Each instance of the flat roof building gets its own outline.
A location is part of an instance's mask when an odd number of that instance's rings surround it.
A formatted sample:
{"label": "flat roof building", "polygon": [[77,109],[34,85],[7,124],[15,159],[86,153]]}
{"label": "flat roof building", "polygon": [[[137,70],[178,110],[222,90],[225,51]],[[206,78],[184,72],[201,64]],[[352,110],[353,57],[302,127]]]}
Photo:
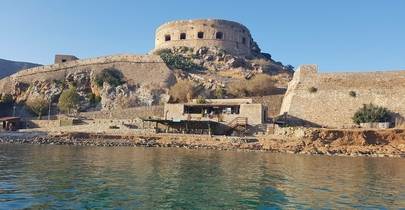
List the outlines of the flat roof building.
{"label": "flat roof building", "polygon": [[223,124],[230,124],[238,120],[241,122],[245,120],[247,125],[257,125],[262,124],[266,121],[265,116],[267,116],[265,107],[261,104],[253,103],[252,99],[208,99],[203,103],[197,103],[197,100],[193,100],[191,103],[171,104],[165,104],[164,111],[164,115],[165,119],[172,120],[205,120],[214,121]]}

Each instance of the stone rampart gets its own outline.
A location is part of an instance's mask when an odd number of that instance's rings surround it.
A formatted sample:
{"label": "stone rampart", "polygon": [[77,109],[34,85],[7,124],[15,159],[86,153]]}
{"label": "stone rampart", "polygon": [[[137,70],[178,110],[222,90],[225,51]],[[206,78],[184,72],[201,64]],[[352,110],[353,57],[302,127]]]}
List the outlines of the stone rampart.
{"label": "stone rampart", "polygon": [[165,87],[173,83],[174,76],[170,70],[159,56],[153,55],[114,55],[110,56],[107,56],[81,60],[77,60],[32,68],[20,71],[4,79],[0,80],[0,87],[3,92],[7,92],[12,86],[15,81],[30,83],[37,80],[62,80],[69,72],[80,71],[92,71],[96,73],[106,68],[115,68],[121,71],[124,75],[126,80],[131,83],[139,83],[148,84]]}
{"label": "stone rampart", "polygon": [[395,113],[399,117],[405,116],[405,71],[368,72],[366,73],[318,73],[317,65],[304,65],[299,67],[290,82],[281,107],[280,114],[286,112],[290,115],[292,120],[309,125],[315,125],[331,127],[349,127],[354,125],[352,119],[355,112],[364,104],[372,103],[378,105],[386,107]]}
{"label": "stone rampart", "polygon": [[183,46],[193,48],[196,50],[202,47],[216,47],[225,50],[230,53],[240,55],[250,55],[253,41],[248,28],[239,23],[231,21],[215,19],[201,19],[199,20],[182,20],[169,22],[162,25],[156,30],[155,45],[155,49],[169,48]]}

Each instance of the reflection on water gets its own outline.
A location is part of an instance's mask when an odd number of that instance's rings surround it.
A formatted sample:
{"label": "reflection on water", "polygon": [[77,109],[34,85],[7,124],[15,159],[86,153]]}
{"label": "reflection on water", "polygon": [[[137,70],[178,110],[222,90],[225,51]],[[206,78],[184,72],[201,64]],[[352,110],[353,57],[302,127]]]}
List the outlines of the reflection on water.
{"label": "reflection on water", "polygon": [[40,145],[0,145],[0,209],[37,208],[75,209],[82,208],[138,208],[145,209],[168,208],[188,208],[204,209],[208,208],[227,209],[279,207],[296,208],[352,208],[383,207],[392,208],[405,207],[405,159],[328,157],[247,152],[232,152],[201,150],[130,148],[119,147],[113,148]]}

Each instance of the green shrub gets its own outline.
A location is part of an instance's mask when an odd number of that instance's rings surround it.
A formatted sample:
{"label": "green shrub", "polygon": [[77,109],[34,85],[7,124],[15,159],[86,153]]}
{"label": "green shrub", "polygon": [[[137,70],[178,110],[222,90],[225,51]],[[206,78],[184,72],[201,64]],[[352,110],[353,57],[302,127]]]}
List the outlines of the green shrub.
{"label": "green shrub", "polygon": [[220,99],[222,99],[224,97],[225,93],[225,91],[222,87],[218,86],[217,86],[214,93],[215,98]]}
{"label": "green shrub", "polygon": [[106,68],[108,69],[104,69],[99,73],[97,74],[94,80],[94,81],[98,87],[102,87],[104,83],[105,82],[114,87],[124,84],[124,80],[123,79],[124,77],[121,71],[118,70],[113,68]]}
{"label": "green shrub", "polygon": [[160,56],[162,59],[170,69],[180,69],[184,71],[202,70],[203,69],[201,66],[194,63],[193,63],[191,59],[183,56],[179,54],[172,53],[170,50],[170,52],[162,51],[164,52],[160,52]]}
{"label": "green shrub", "polygon": [[72,87],[70,89],[64,90],[60,96],[58,104],[58,108],[64,113],[71,114],[73,110],[74,111],[77,111],[79,108],[80,97],[77,92],[76,88]]}
{"label": "green shrub", "polygon": [[90,106],[97,106],[101,101],[101,96],[95,95],[94,93],[90,93],[88,96],[90,104],[92,105]]}
{"label": "green shrub", "polygon": [[354,115],[352,119],[354,123],[358,124],[362,123],[379,122],[387,122],[389,121],[391,117],[390,115],[390,111],[386,108],[379,106],[374,105],[370,103],[371,104],[363,104],[363,108],[362,106]]}
{"label": "green shrub", "polygon": [[38,119],[41,119],[41,116],[45,114],[48,108],[50,102],[45,99],[46,98],[40,97],[36,97],[38,98],[32,99],[27,101],[26,104],[30,110],[38,116]]}
{"label": "green shrub", "polygon": [[14,102],[13,97],[11,94],[5,93],[7,94],[2,94],[1,97],[0,102],[4,104],[12,104]]}
{"label": "green shrub", "polygon": [[206,100],[205,97],[201,96],[198,96],[197,100],[197,104],[206,104]]}

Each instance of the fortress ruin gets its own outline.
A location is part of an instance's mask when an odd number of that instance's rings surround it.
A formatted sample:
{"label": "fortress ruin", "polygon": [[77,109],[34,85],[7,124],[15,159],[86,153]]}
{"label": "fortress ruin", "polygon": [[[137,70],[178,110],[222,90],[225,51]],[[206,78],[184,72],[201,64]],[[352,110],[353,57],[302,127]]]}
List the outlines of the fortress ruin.
{"label": "fortress ruin", "polygon": [[290,82],[282,104],[280,114],[288,113],[292,122],[300,125],[321,126],[336,128],[345,127],[350,127],[354,125],[352,118],[354,114],[362,105],[371,103],[385,107],[394,112],[396,120],[401,120],[405,114],[405,71],[364,72],[338,73],[319,73],[317,65],[303,65],[296,69],[293,78]]}
{"label": "fortress ruin", "polygon": [[182,20],[169,22],[164,24],[157,28],[155,40],[155,50],[180,46],[184,46],[196,49],[203,47],[216,47],[227,51],[232,54],[245,56],[251,54],[251,49],[254,44],[253,40],[248,28],[241,24],[233,21],[214,19],[200,19],[198,20]]}

